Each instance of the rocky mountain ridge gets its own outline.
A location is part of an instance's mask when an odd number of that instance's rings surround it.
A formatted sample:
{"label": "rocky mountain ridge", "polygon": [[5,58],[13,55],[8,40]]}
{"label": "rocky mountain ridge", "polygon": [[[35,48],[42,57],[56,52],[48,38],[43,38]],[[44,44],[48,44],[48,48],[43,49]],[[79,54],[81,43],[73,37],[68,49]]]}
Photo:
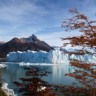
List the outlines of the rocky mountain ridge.
{"label": "rocky mountain ridge", "polygon": [[40,40],[41,39],[38,39],[33,33],[33,35],[27,38],[14,38],[11,40],[5,43],[0,45],[0,58],[2,58],[6,57],[6,53],[7,55],[9,52],[16,51],[27,51],[28,50],[37,51],[41,50],[45,51],[49,52],[47,51],[53,50],[53,47],[52,47],[45,42]]}

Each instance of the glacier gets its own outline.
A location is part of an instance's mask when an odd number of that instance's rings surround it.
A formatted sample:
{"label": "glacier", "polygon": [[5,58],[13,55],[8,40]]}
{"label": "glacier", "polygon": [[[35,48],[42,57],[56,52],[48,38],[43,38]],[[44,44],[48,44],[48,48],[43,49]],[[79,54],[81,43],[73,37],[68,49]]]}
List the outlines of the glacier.
{"label": "glacier", "polygon": [[62,51],[56,50],[52,50],[48,52],[42,51],[36,52],[38,51],[33,51],[27,50],[29,51],[19,52],[21,51],[14,52],[10,52],[9,55],[8,53],[6,58],[7,62],[20,62],[29,63],[27,62],[32,63],[51,63],[52,65],[52,63],[56,64],[61,63],[68,62],[68,57],[69,55],[68,54],[64,54],[64,52]]}
{"label": "glacier", "polygon": [[7,62],[20,62],[29,63],[27,62],[32,63],[47,63],[56,64],[69,63],[70,59],[72,60],[73,59],[81,60],[89,63],[95,63],[96,61],[96,55],[94,54],[86,54],[82,55],[72,54],[71,55],[68,53],[64,53],[66,52],[59,50],[61,49],[54,49],[56,50],[52,50],[48,52],[42,51],[37,51],[39,52],[35,51],[30,51],[30,50],[22,52],[19,51],[15,52],[10,52],[9,55],[8,53],[6,58]]}

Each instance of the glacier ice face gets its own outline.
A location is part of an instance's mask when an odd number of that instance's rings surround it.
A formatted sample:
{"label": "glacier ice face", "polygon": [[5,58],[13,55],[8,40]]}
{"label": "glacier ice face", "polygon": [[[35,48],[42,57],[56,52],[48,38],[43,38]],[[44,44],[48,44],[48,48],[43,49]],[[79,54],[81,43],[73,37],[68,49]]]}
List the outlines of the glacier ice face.
{"label": "glacier ice face", "polygon": [[78,55],[74,54],[69,55],[68,53],[63,53],[65,52],[58,50],[60,49],[55,49],[57,50],[51,50],[50,52],[40,51],[38,52],[34,51],[30,51],[30,50],[22,52],[19,51],[15,52],[11,52],[8,54],[7,55],[7,61],[10,62],[22,62],[29,63],[27,62],[32,63],[50,63],[57,64],[63,63],[67,64],[65,63],[69,64],[69,59],[74,59],[81,60],[86,62],[95,63],[96,61],[96,56],[91,54]]}
{"label": "glacier ice face", "polygon": [[28,51],[30,50],[23,52],[18,51],[16,52],[11,52],[8,54],[7,55],[7,61],[10,62],[23,62],[28,63],[26,62],[33,63],[52,63],[56,64],[61,63],[68,62],[68,57],[69,55],[68,54],[64,54],[63,51],[57,50],[51,50],[50,52],[40,51],[39,52],[33,51]]}
{"label": "glacier ice face", "polygon": [[94,54],[90,54],[78,55],[72,54],[71,56],[70,54],[70,59],[75,59],[87,62],[88,63],[96,63],[96,56]]}

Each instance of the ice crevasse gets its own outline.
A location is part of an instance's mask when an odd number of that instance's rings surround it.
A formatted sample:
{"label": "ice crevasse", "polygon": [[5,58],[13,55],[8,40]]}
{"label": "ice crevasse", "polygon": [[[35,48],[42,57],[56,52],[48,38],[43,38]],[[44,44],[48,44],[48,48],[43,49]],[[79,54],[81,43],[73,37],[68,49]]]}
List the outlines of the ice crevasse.
{"label": "ice crevasse", "polygon": [[95,63],[96,61],[96,56],[94,55],[87,54],[81,55],[77,55],[73,54],[71,55],[67,53],[62,52],[64,51],[56,50],[52,50],[48,52],[42,51],[36,52],[38,51],[33,51],[27,50],[29,51],[19,52],[21,51],[14,52],[10,52],[9,55],[8,53],[6,58],[8,62],[23,62],[28,63],[26,62],[33,63],[51,63],[55,64],[64,63],[69,63],[69,59],[74,59],[81,60],[86,62]]}

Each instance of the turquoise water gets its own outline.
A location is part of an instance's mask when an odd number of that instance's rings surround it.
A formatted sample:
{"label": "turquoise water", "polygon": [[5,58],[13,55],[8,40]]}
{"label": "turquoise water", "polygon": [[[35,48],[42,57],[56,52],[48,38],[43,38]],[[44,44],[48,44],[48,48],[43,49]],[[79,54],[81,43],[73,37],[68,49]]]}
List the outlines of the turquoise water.
{"label": "turquoise water", "polygon": [[[77,81],[75,79],[68,76],[65,76],[66,73],[69,73],[74,72],[74,67],[73,67],[69,65],[61,64],[55,65],[49,64],[51,65],[45,64],[38,64],[40,65],[36,64],[38,65],[34,64],[30,64],[28,67],[34,66],[38,67],[42,69],[46,69],[49,73],[50,72],[52,73],[47,76],[42,78],[43,79],[51,84],[61,85],[65,84],[66,85],[70,85],[74,82],[76,83]],[[26,79],[25,72],[25,71],[23,67],[27,65],[28,64],[21,65],[14,63],[7,63],[7,67],[2,69],[0,69],[0,78],[1,82],[5,82],[8,83],[8,87],[14,89],[16,92],[16,86],[11,82],[18,81],[19,81],[19,78],[25,77]]]}

